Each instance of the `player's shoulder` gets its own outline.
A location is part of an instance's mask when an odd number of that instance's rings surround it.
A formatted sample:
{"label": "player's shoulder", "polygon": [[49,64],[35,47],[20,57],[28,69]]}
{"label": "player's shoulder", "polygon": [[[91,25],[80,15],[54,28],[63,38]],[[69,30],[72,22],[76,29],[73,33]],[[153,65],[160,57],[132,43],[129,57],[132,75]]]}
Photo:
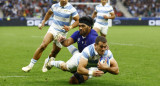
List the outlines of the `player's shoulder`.
{"label": "player's shoulder", "polygon": [[91,29],[91,33],[94,35],[98,36],[97,32],[93,29]]}
{"label": "player's shoulder", "polygon": [[97,37],[98,35],[96,31],[92,29],[91,30],[91,31],[88,35],[89,38],[93,39]]}
{"label": "player's shoulder", "polygon": [[59,3],[54,3],[54,5],[53,3],[51,7],[53,8],[56,7],[59,7]]}
{"label": "player's shoulder", "polygon": [[111,55],[113,53],[109,50],[106,50],[104,54],[105,55]]}
{"label": "player's shoulder", "polygon": [[96,5],[96,7],[101,7],[101,4],[97,4],[99,5]]}
{"label": "player's shoulder", "polygon": [[76,31],[72,34],[79,35],[81,33],[78,31]]}
{"label": "player's shoulder", "polygon": [[108,4],[106,4],[105,7],[112,8],[112,5]]}

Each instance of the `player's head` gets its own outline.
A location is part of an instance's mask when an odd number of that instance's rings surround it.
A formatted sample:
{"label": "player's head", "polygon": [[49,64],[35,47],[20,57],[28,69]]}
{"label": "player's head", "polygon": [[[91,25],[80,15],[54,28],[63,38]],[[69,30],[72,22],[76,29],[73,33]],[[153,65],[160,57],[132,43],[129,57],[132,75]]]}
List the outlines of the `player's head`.
{"label": "player's head", "polygon": [[60,1],[60,5],[63,6],[65,6],[67,4],[68,0],[58,0]]}
{"label": "player's head", "polygon": [[99,55],[103,55],[104,54],[106,49],[108,48],[107,43],[107,42],[106,38],[102,36],[98,36],[95,41],[95,49]]}
{"label": "player's head", "polygon": [[80,35],[85,36],[87,36],[91,29],[93,24],[93,19],[89,16],[84,16],[80,18],[79,21],[79,27]]}
{"label": "player's head", "polygon": [[101,0],[102,5],[103,4],[105,4],[109,1],[107,0]]}

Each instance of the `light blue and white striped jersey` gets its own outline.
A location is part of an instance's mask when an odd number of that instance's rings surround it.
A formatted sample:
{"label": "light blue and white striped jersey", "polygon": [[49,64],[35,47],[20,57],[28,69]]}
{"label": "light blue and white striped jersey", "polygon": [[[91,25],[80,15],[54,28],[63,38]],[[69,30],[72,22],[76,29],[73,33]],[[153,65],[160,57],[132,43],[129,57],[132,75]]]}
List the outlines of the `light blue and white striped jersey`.
{"label": "light blue and white striped jersey", "polygon": [[69,26],[73,17],[77,16],[78,14],[77,10],[68,2],[63,8],[60,4],[60,1],[59,3],[53,4],[51,7],[51,9],[54,15],[53,18],[54,29],[61,30],[62,30],[62,29],[64,26],[65,25]]}
{"label": "light blue and white striped jersey", "polygon": [[[113,55],[111,51],[110,50],[106,50],[104,54],[105,55],[100,56],[99,54],[98,56],[97,50],[96,52],[94,44],[90,44],[92,45],[87,46],[81,53],[80,57],[83,58],[88,59],[88,63],[87,67],[97,67],[97,64],[100,59],[100,58],[105,57],[110,59],[113,58]],[[80,58],[79,57],[79,59],[80,59]]]}
{"label": "light blue and white striped jersey", "polygon": [[110,13],[114,13],[113,7],[110,5],[106,3],[106,5],[104,6],[101,4],[97,5],[95,9],[96,13],[97,11],[96,23],[98,23],[104,26],[108,25],[108,19],[104,19],[103,15],[104,16],[105,15],[110,16]]}

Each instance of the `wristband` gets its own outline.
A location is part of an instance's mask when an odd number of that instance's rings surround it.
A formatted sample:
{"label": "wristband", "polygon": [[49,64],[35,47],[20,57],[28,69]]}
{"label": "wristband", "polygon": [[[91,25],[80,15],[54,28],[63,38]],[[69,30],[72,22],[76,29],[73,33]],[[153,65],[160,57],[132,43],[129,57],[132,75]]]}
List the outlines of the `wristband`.
{"label": "wristband", "polygon": [[91,76],[93,75],[93,71],[91,70],[90,69],[88,75]]}

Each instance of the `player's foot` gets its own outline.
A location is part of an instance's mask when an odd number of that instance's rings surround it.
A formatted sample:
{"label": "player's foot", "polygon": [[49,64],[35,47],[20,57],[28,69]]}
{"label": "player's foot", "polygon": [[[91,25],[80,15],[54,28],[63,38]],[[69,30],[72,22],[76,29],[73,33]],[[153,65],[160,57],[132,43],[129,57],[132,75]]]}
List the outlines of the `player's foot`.
{"label": "player's foot", "polygon": [[42,69],[42,72],[47,72],[48,70],[46,67],[46,65],[49,60],[49,58],[46,58]]}
{"label": "player's foot", "polygon": [[[42,69],[42,72],[47,72],[49,70],[46,68],[46,66],[49,60],[51,59],[52,60],[54,59],[54,57],[51,57],[50,59],[46,58]],[[52,58],[52,59],[51,59]]]}
{"label": "player's foot", "polygon": [[22,71],[27,72],[28,72],[33,68],[29,66],[25,66],[27,67],[23,67],[22,70]]}
{"label": "player's foot", "polygon": [[47,61],[46,66],[47,70],[49,70],[54,66],[51,65],[51,61],[55,61],[54,60],[53,56],[52,58],[50,58],[48,62]]}

